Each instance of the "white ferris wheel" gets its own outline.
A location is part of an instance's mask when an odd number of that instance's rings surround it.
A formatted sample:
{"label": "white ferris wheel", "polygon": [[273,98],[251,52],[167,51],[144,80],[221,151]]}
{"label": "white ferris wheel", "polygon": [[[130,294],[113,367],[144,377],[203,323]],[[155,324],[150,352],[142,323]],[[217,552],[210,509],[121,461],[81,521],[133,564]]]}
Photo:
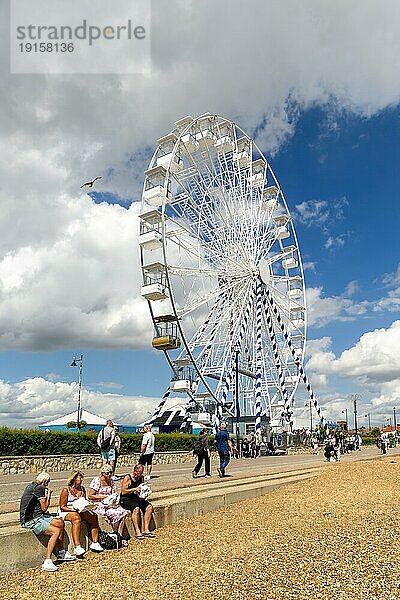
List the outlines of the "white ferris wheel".
{"label": "white ferris wheel", "polygon": [[186,117],[176,122],[174,130],[157,141],[158,146],[145,173],[140,220],[141,265],[143,277],[142,295],[148,302],[155,330],[152,346],[163,351],[172,369],[172,377],[167,393],[187,393],[193,420],[208,424],[220,421],[226,414],[254,415],[256,427],[260,427],[262,414],[289,424],[296,390],[301,376],[306,378],[302,367],[306,337],[306,309],[304,279],[300,252],[294,227],[282,190],[267,160],[255,143],[238,125],[228,119],[207,113],[197,118]]}

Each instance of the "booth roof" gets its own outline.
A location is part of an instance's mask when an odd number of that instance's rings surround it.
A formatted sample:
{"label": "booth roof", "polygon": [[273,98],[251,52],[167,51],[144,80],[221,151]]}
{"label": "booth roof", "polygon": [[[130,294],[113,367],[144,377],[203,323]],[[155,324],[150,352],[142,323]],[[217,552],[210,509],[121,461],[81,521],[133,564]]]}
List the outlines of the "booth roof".
{"label": "booth roof", "polygon": [[[106,425],[106,419],[94,414],[89,412],[85,410],[81,410],[81,420],[86,422],[89,425]],[[77,411],[68,414],[51,421],[42,424],[42,427],[45,427],[61,425],[65,425],[69,422],[76,421],[77,415]]]}

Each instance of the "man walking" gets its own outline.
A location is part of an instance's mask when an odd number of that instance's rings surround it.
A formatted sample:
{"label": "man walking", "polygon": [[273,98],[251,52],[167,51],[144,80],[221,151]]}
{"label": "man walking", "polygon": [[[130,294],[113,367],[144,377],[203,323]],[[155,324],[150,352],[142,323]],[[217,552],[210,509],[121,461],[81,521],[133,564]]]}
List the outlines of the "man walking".
{"label": "man walking", "polygon": [[115,436],[116,434],[112,420],[108,419],[106,425],[99,433],[97,439],[97,444],[98,444],[103,462],[103,465],[108,463],[112,468],[112,475],[114,474],[115,466]]}
{"label": "man walking", "polygon": [[221,423],[220,428],[217,433],[215,438],[218,452],[220,459],[220,466],[217,470],[219,477],[225,477],[226,475],[225,470],[230,461],[230,452],[232,449],[232,445],[229,434],[226,429],[226,423]]}
{"label": "man walking", "polygon": [[141,454],[139,460],[139,464],[146,466],[146,474],[144,477],[145,480],[149,480],[151,475],[152,467],[152,462],[154,454],[155,448],[155,436],[151,431],[151,427],[148,423],[144,427],[144,434],[142,438],[141,445]]}

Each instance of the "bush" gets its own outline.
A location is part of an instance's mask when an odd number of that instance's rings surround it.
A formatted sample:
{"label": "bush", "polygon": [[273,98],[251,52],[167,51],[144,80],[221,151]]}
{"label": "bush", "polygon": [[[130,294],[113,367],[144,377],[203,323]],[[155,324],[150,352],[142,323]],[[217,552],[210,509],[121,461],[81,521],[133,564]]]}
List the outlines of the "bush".
{"label": "bush", "polygon": [[93,454],[99,452],[96,441],[97,434],[90,433],[60,432],[55,431],[47,432],[35,430],[13,429],[2,427],[0,430],[0,456],[8,456],[66,454]]}
{"label": "bush", "polygon": [[379,440],[380,434],[380,429],[378,428],[374,428],[369,431],[361,435],[363,443],[363,444],[367,446],[372,445],[376,445],[378,438]]}
{"label": "bush", "polygon": [[[16,429],[0,427],[0,456],[60,455],[71,454],[99,454],[99,449],[96,442],[98,433],[84,432],[65,432],[53,431],[47,432],[38,430]],[[174,433],[156,434],[156,451],[160,452],[173,451],[192,451],[197,435]],[[132,454],[140,452],[142,434],[135,434],[121,433],[122,444],[121,449],[122,454]],[[213,448],[213,439],[211,438],[209,447]]]}

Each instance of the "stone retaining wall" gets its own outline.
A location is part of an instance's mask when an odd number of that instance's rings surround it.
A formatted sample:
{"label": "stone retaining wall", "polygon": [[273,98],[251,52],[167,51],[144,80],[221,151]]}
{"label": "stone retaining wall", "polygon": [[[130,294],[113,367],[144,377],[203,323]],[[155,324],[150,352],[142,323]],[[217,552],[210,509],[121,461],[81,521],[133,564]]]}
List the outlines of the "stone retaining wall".
{"label": "stone retaining wall", "polygon": [[[4,475],[13,474],[38,473],[42,471],[54,472],[99,469],[102,464],[102,460],[99,455],[87,454],[80,454],[78,455],[52,455],[42,456],[0,457],[0,474]],[[195,460],[192,451],[184,451],[180,452],[160,452],[154,454],[153,464],[168,464],[189,463]],[[118,467],[128,467],[133,465],[138,462],[139,454],[132,455],[120,455],[118,458]],[[293,447],[288,449],[288,454],[311,453],[310,448],[302,447]],[[217,453],[212,453],[211,459],[217,458]]]}
{"label": "stone retaining wall", "polygon": [[[0,474],[4,475],[13,474],[38,473],[42,471],[56,472],[82,470],[99,469],[102,464],[102,460],[99,455],[85,454],[77,455],[60,455],[9,457],[0,457]],[[192,452],[160,452],[155,454],[152,464],[173,464],[190,462],[194,460]],[[133,455],[120,455],[118,458],[118,466],[131,466],[138,461],[139,454]]]}

